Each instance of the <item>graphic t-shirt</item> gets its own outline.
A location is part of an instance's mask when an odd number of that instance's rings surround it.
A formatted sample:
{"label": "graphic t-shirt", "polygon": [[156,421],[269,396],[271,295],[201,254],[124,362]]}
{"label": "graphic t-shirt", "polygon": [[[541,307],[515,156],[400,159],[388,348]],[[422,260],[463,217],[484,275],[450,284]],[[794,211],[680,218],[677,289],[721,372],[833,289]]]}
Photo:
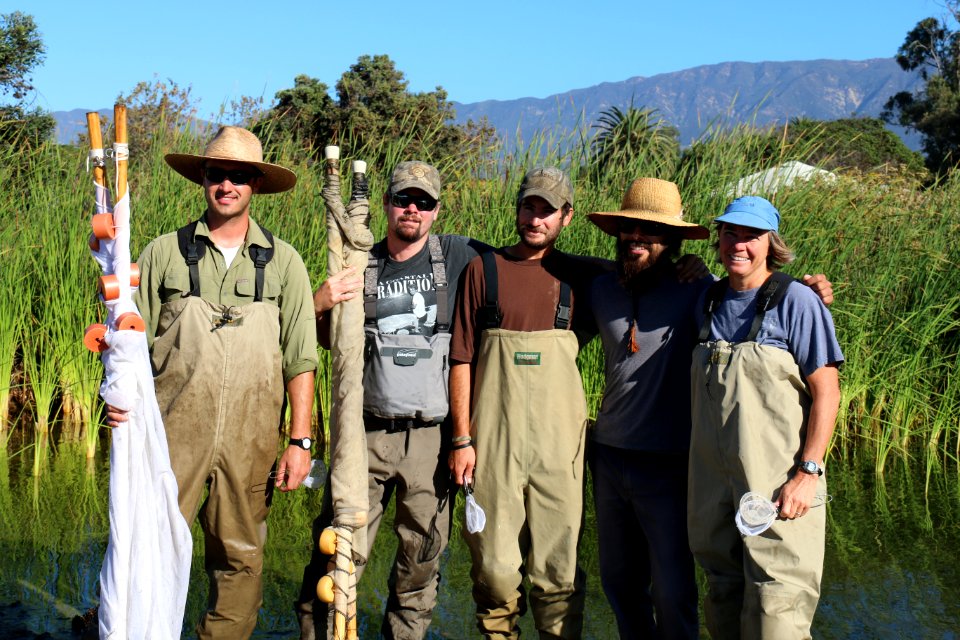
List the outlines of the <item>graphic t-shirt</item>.
{"label": "graphic t-shirt", "polygon": [[[383,270],[378,279],[377,298],[377,324],[381,334],[417,335],[432,336],[436,330],[438,309],[437,296],[432,266],[430,262],[429,246],[425,245],[417,255],[402,262],[398,262],[386,257]],[[477,255],[478,250],[488,249],[486,245],[462,236],[440,235],[441,247],[445,258],[450,300],[449,306],[451,314],[460,276],[469,261]],[[385,244],[379,243],[374,248],[375,255],[386,255]]]}

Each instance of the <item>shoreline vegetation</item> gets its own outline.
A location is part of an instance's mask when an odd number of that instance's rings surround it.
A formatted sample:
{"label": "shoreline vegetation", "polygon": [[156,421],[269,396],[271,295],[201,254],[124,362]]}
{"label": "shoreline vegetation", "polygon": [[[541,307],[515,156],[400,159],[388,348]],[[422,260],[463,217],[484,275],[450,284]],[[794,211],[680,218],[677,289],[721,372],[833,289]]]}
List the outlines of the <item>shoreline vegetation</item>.
{"label": "shoreline vegetation", "polygon": [[[870,171],[840,169],[836,180],[799,182],[775,192],[752,191],[771,199],[784,215],[783,226],[798,259],[786,270],[795,277],[823,271],[834,284],[837,300],[831,308],[847,361],[841,372],[842,405],[828,459],[868,463],[881,477],[895,459],[923,475],[927,492],[933,477],[960,478],[960,286],[960,180],[948,178],[924,186],[916,175],[890,168]],[[86,247],[93,202],[92,177],[85,172],[86,149],[50,143],[34,148],[0,146],[0,180],[5,185],[0,200],[0,398],[0,445],[7,457],[30,452],[35,476],[44,473],[52,450],[76,447],[89,460],[108,444],[97,393],[103,367],[82,345],[84,327],[99,320],[103,311],[95,292],[98,271]],[[679,183],[689,220],[707,225],[733,196],[729,189],[742,177],[811,155],[825,140],[815,131],[798,139],[785,135],[760,136],[748,126],[711,129],[680,157],[658,151],[656,135],[647,136],[626,153],[613,145],[600,155],[590,139],[535,139],[506,154],[499,146],[467,145],[453,156],[431,157],[429,140],[422,142],[422,158],[437,164],[444,179],[443,211],[434,228],[438,232],[468,235],[498,246],[514,241],[514,194],[526,169],[544,164],[567,168],[575,184],[575,218],[557,246],[564,251],[612,258],[612,242],[585,219],[588,212],[617,210],[625,186],[635,177],[656,176]],[[168,169],[162,158],[168,152],[200,152],[204,137],[160,126],[130,158],[134,256],[152,237],[175,229],[203,213],[198,188]],[[303,255],[315,288],[326,276],[325,211],[321,196],[322,166],[293,141],[261,132],[268,159],[292,168],[300,179],[292,192],[253,200],[253,216]],[[369,167],[374,235],[383,236],[384,223],[378,202],[393,164],[408,157],[407,140],[386,141],[352,150],[346,135],[346,159],[379,159]],[[603,387],[602,353],[596,340],[582,352],[579,361],[593,417],[597,411]],[[329,405],[329,355],[322,351],[317,390],[325,411]],[[701,255],[713,272],[720,272],[709,241],[687,242],[683,250]]]}

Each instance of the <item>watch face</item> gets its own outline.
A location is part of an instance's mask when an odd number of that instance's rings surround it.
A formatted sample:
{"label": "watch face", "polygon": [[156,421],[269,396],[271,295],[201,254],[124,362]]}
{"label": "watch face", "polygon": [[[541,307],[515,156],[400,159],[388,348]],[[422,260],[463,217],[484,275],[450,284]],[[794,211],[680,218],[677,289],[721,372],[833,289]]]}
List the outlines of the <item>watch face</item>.
{"label": "watch face", "polygon": [[816,462],[810,461],[805,461],[800,464],[803,471],[809,474],[818,474],[819,468]]}
{"label": "watch face", "polygon": [[301,440],[302,444],[301,446],[305,449],[310,449],[312,445],[312,441],[310,437],[306,437]]}

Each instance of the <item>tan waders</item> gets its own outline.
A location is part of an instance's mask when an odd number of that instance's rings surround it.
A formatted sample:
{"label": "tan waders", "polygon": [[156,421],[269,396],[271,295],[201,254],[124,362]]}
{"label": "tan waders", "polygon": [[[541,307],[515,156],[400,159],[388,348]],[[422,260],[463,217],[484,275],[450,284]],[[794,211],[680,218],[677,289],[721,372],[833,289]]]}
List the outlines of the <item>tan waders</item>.
{"label": "tan waders", "polygon": [[[198,511],[205,534],[205,566],[211,582],[208,609],[198,628],[199,638],[235,639],[249,637],[255,627],[262,596],[261,573],[271,486],[270,473],[277,457],[278,423],[284,390],[279,343],[279,308],[259,301],[235,308],[214,304],[195,296],[175,299],[162,307],[152,353],[158,403],[165,422],[172,466],[179,486],[179,507],[186,521],[192,523]],[[209,495],[201,508],[204,487],[209,486]]]}
{"label": "tan waders", "polygon": [[486,526],[481,533],[465,535],[473,557],[472,572],[479,630],[488,638],[518,638],[517,620],[526,608],[522,582],[524,574],[531,580],[530,601],[540,638],[580,638],[584,602],[583,577],[575,562],[582,518],[586,402],[576,361],[578,345],[574,332],[556,329],[532,332],[490,329],[483,332],[477,366],[472,429],[476,443],[475,498],[486,513]]}
{"label": "tan waders", "polygon": [[[694,352],[692,370],[693,429],[690,455],[688,525],[692,552],[707,574],[709,589],[705,601],[706,622],[712,638],[810,639],[810,628],[819,597],[824,553],[825,507],[813,508],[797,520],[776,520],[770,529],[758,536],[741,536],[733,520],[741,497],[750,490],[772,499],[796,469],[803,443],[811,397],[790,352],[752,342],[734,344],[718,341],[698,345]],[[826,480],[821,476],[816,495],[826,496]]]}

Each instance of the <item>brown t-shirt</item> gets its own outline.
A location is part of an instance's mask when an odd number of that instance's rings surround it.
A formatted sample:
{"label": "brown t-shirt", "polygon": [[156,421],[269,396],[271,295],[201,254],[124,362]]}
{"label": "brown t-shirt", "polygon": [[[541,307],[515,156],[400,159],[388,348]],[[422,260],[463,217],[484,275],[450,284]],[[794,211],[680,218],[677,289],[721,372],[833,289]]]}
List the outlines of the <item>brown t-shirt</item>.
{"label": "brown t-shirt", "polygon": [[[498,248],[495,253],[498,276],[498,301],[502,318],[500,328],[516,331],[538,331],[554,329],[561,281],[569,283],[572,290],[571,311],[574,329],[577,329],[576,299],[585,300],[587,288],[596,276],[610,269],[610,263],[592,258],[586,258],[553,251],[541,260],[517,260]],[[479,346],[480,332],[476,330],[476,311],[485,304],[485,291],[482,259],[478,257],[470,262],[464,273],[464,279],[458,296],[452,325],[451,360],[459,362],[471,362]],[[581,335],[581,343],[590,338]]]}

